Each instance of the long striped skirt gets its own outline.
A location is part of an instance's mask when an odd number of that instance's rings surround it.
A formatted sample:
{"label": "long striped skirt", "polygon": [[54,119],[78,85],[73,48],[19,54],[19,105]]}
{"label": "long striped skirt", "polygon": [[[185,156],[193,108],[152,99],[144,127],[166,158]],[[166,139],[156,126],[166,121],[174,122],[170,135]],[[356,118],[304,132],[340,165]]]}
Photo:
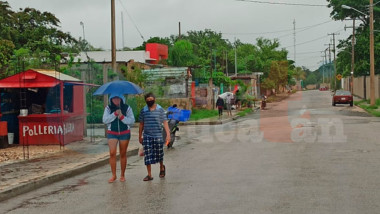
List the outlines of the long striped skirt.
{"label": "long striped skirt", "polygon": [[144,134],[143,139],[144,159],[145,165],[149,165],[158,163],[162,161],[163,161],[164,154],[163,149],[164,142],[162,137],[156,138],[146,135],[145,136]]}

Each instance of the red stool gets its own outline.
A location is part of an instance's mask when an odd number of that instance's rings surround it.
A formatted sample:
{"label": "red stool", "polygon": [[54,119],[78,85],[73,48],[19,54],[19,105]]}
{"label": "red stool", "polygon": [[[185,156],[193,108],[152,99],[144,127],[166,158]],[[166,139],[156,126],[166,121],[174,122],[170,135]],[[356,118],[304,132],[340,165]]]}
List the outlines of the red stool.
{"label": "red stool", "polygon": [[0,148],[4,148],[8,147],[9,143],[8,145],[8,137],[7,122],[5,121],[1,121],[0,124]]}

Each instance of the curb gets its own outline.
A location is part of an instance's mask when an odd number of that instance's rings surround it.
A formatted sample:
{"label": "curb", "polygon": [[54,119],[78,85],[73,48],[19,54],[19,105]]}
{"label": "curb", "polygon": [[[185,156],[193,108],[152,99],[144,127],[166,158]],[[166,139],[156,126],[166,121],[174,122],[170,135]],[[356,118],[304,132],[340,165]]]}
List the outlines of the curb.
{"label": "curb", "polygon": [[[65,179],[74,176],[78,175],[108,164],[109,158],[108,152],[106,156],[92,162],[61,172],[59,172],[50,176],[45,177],[23,184],[21,184],[10,189],[0,192],[0,202],[9,199],[18,195],[26,193],[48,185]],[[138,148],[135,148],[127,151],[127,156],[134,156],[138,154]],[[119,153],[116,157],[119,158]]]}
{"label": "curb", "polygon": [[[241,117],[238,115],[236,115],[231,118],[221,120],[203,121],[194,121],[180,122],[179,125],[218,125],[233,121],[234,120],[236,120]],[[256,107],[251,110],[254,110],[250,113],[254,113],[261,109],[259,108],[261,107]]]}
{"label": "curb", "polygon": [[180,122],[179,125],[218,125],[233,121],[234,120],[235,120],[241,116],[235,115],[237,116],[235,116],[231,118],[221,120],[205,121],[196,121],[184,122]]}
{"label": "curb", "polygon": [[[101,123],[95,123],[93,124],[87,123],[87,129],[96,128],[105,128],[106,126],[105,124]],[[130,126],[132,127],[139,127],[139,123],[137,122],[136,122],[132,125]]]}

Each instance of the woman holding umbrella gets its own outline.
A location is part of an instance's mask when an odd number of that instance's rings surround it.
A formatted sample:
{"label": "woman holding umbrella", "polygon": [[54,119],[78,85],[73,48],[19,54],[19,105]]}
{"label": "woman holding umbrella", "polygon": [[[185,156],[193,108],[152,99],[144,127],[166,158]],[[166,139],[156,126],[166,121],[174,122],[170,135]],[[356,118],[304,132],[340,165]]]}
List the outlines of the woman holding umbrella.
{"label": "woman holding umbrella", "polygon": [[109,162],[111,167],[112,177],[107,182],[112,183],[117,179],[116,172],[116,161],[117,145],[119,141],[120,158],[121,172],[120,177],[120,181],[123,182],[125,181],[125,172],[127,163],[127,159],[126,154],[130,138],[130,127],[135,121],[134,115],[131,107],[125,104],[125,98],[123,94],[110,94],[110,103],[107,107],[106,105],[103,116],[103,123],[107,125],[107,136],[109,148],[110,156]]}

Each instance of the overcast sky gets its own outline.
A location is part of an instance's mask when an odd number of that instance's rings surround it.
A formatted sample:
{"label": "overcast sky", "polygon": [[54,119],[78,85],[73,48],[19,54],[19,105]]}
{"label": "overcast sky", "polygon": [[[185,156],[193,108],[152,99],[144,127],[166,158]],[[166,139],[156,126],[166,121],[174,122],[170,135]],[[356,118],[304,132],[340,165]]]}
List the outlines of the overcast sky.
{"label": "overcast sky", "polygon": [[[317,69],[322,62],[322,51],[327,48],[332,37],[327,34],[338,33],[336,40],[345,39],[351,34],[351,29],[344,30],[345,25],[350,26],[351,22],[332,21],[329,15],[332,9],[318,6],[299,6],[279,4],[264,4],[245,1],[227,0],[115,0],[116,10],[116,29],[117,48],[122,48],[122,28],[121,15],[123,11],[124,23],[124,45],[132,48],[141,45],[143,41],[139,32],[147,40],[153,36],[168,37],[179,32],[177,23],[181,22],[182,35],[191,30],[201,30],[210,29],[223,34],[223,38],[233,41],[235,37],[243,42],[255,44],[256,38],[261,37],[272,39],[278,38],[282,47],[286,48],[289,52],[289,59],[294,59],[294,46],[293,21],[296,21],[296,65],[305,66],[312,70]],[[83,31],[80,22],[84,23],[85,38],[92,46],[110,49],[111,45],[110,8],[110,0],[9,0],[8,2],[14,12],[21,8],[30,7],[53,13],[61,22],[61,30],[69,33],[76,38],[83,37]],[[326,0],[261,0],[264,2],[294,4],[328,5]]]}

